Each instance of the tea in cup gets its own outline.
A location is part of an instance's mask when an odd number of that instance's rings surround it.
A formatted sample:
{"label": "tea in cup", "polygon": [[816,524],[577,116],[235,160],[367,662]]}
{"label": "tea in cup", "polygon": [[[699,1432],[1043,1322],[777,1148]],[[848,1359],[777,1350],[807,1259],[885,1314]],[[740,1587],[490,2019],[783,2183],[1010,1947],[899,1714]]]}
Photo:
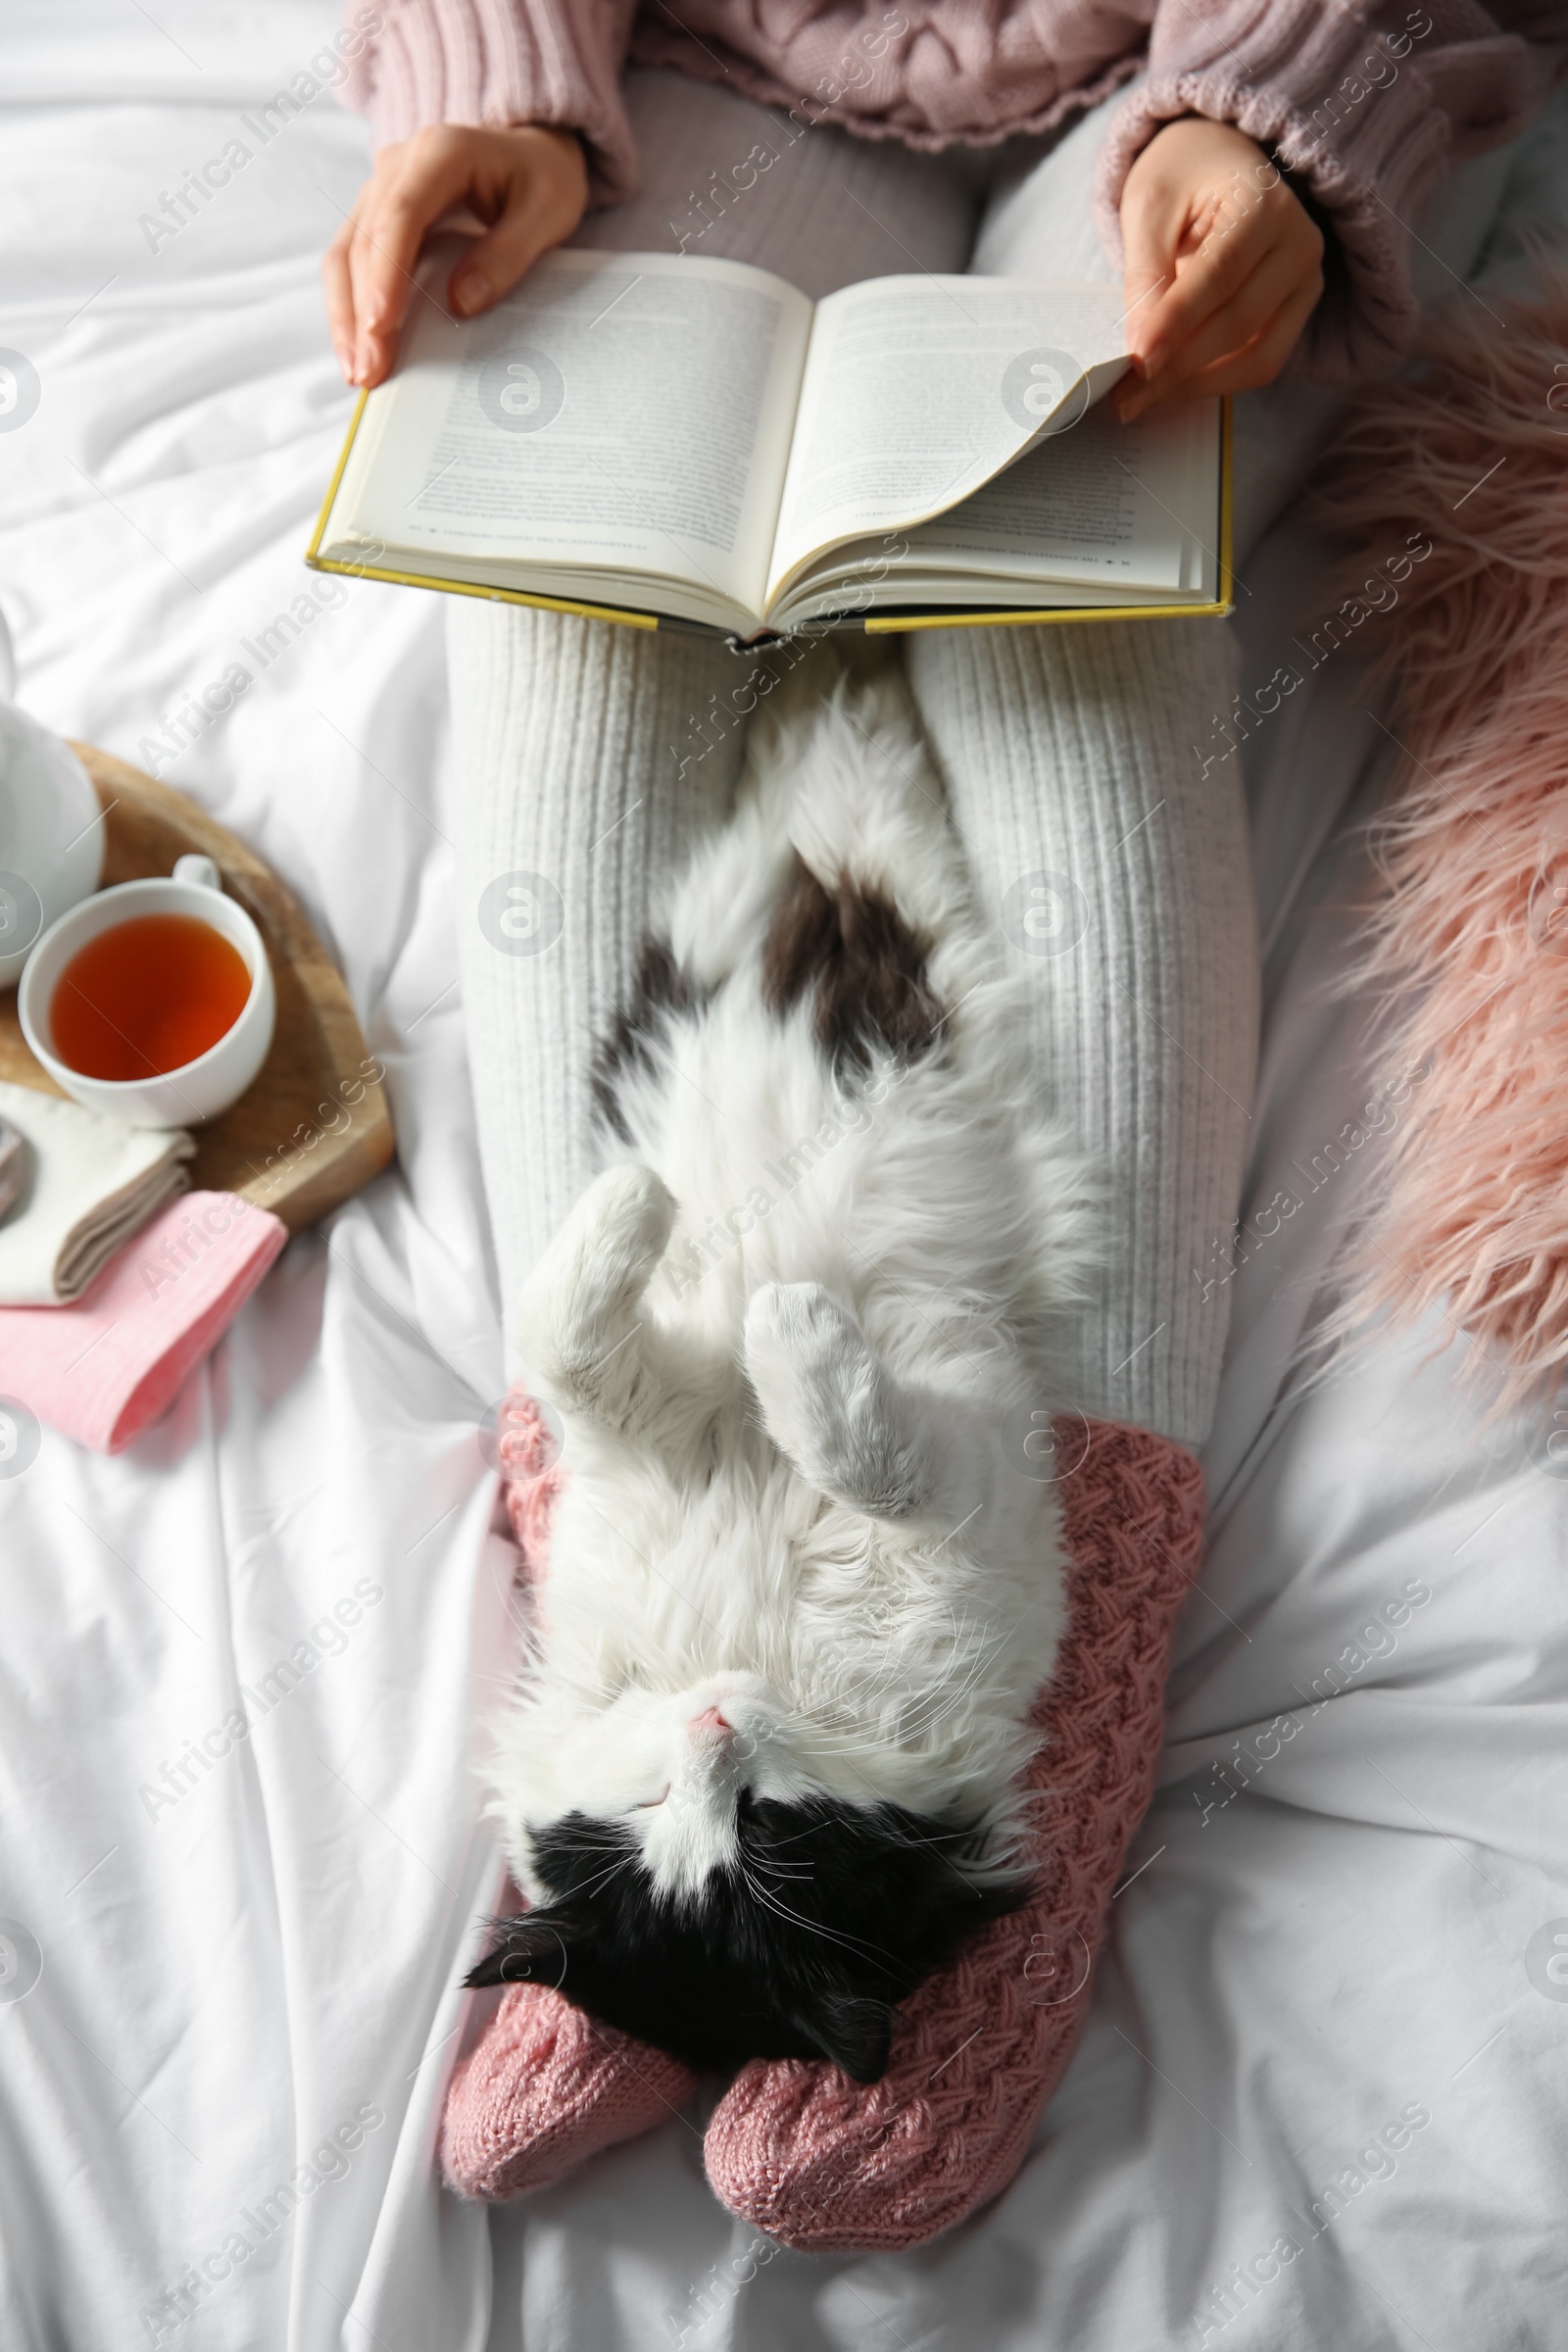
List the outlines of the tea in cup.
{"label": "tea in cup", "polygon": [[26,1043],[58,1086],[81,1105],[142,1127],[197,1127],[227,1108],[254,1081],[270,1047],[276,1003],[265,943],[250,915],[223,892],[211,859],[190,855],[179,859],[172,878],[128,882],[100,893],[63,915],[42,937],[24,970],[18,1007]]}

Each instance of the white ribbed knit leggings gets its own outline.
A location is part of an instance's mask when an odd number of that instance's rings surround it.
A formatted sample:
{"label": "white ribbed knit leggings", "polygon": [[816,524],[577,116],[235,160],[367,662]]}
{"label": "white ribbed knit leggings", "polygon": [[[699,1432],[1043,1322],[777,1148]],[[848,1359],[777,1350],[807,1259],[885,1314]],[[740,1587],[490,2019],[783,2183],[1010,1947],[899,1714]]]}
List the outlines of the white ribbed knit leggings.
{"label": "white ribbed knit leggings", "polygon": [[[1081,1327],[1066,1403],[1199,1446],[1210,1428],[1223,1348],[1228,1286],[1206,1280],[1237,1211],[1249,1131],[1259,1009],[1255,917],[1239,762],[1204,765],[1199,751],[1234,691],[1235,651],[1225,623],[1213,618],[919,632],[904,640],[907,676],[984,901],[1032,900],[1050,919],[1011,931],[1033,980],[1040,1089],[1102,1170],[1109,1206],[1104,1273]],[[626,985],[651,896],[730,806],[744,747],[734,701],[755,659],[707,642],[454,597],[448,606],[457,771],[462,967],[483,1162],[509,1327],[510,1374],[521,1371],[509,1319],[523,1277],[593,1172],[588,1074],[593,1042]],[[619,250],[690,249],[764,265],[814,297],[860,278],[913,269],[1103,279],[1111,273],[1091,226],[1087,187],[1103,109],[1046,151],[926,156],[821,127],[802,132],[780,115],[671,74],[639,74],[627,85],[645,176],[638,199],[587,223],[578,242]],[[497,911],[512,886],[532,893],[509,933],[498,932]],[[733,176],[752,155],[757,184],[735,194]]]}

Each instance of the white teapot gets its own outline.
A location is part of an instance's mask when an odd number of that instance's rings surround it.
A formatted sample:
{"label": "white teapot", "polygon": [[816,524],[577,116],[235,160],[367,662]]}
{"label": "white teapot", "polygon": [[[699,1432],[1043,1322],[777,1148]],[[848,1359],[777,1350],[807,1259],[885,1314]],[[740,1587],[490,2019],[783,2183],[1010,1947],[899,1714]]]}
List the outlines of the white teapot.
{"label": "white teapot", "polygon": [[[35,940],[59,916],[97,889],[101,877],[105,832],[98,798],[84,767],[66,744],[8,701],[0,700],[0,990],[13,986]],[[0,694],[11,683],[10,646],[0,621]]]}

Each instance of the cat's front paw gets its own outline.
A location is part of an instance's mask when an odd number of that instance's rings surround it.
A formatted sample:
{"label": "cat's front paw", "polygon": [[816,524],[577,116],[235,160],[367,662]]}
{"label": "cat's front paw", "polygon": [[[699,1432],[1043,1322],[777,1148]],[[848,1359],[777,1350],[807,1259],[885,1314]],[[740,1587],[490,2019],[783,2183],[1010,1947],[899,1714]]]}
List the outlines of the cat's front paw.
{"label": "cat's front paw", "polygon": [[637,1366],[630,1345],[638,1300],[667,1243],[675,1214],[675,1200],[656,1171],[630,1160],[606,1169],[580,1198],[524,1289],[520,1319],[525,1354],[540,1393],[564,1406],[613,1411],[635,1387]]}
{"label": "cat's front paw", "polygon": [[664,1251],[676,1215],[675,1200],[657,1171],[638,1160],[618,1162],[603,1172],[583,1195],[579,1207],[597,1264],[602,1268],[601,1285],[607,1296],[618,1290],[639,1291]]}
{"label": "cat's front paw", "polygon": [[851,1313],[820,1283],[762,1286],[750,1302],[744,1329],[744,1359],[769,1435],[812,1486],[853,1508],[891,1518],[906,1517],[917,1505],[921,1485],[915,1452],[903,1429],[896,1389]]}

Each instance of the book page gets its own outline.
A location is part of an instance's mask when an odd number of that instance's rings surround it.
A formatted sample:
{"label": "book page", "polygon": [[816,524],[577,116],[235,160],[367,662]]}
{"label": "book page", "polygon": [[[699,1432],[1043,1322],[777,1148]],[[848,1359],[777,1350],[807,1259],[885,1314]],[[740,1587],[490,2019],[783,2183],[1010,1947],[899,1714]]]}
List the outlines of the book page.
{"label": "book page", "polygon": [[956,505],[1052,428],[1070,423],[1125,370],[1127,349],[1121,293],[1115,287],[934,275],[886,277],[842,290],[817,304],[767,588],[771,604],[803,565],[840,543],[880,531],[906,529]]}
{"label": "book page", "polygon": [[774,610],[779,626],[850,612],[936,605],[1005,607],[1034,591],[1040,604],[1114,605],[1209,599],[1218,592],[1217,541],[1222,441],[1218,401],[1207,399],[1156,409],[1126,427],[1098,406],[1073,429],[1040,442],[961,504],[909,530],[846,544],[805,568]]}
{"label": "book page", "polygon": [[1175,592],[1191,584],[1185,576],[1189,553],[1213,527],[1212,468],[1217,430],[1213,401],[1158,409],[1126,427],[1098,406],[1073,430],[1042,442],[956,507],[906,534],[911,553],[951,567],[995,569],[1020,576]]}
{"label": "book page", "polygon": [[[395,376],[370,395],[320,553],[353,556],[356,541],[507,564],[605,567],[693,581],[751,615],[760,615],[812,307],[783,280],[744,265],[679,256],[559,251],[540,260],[514,294],[478,321],[453,322],[435,299],[421,301]],[[430,273],[443,288],[450,254]]]}

